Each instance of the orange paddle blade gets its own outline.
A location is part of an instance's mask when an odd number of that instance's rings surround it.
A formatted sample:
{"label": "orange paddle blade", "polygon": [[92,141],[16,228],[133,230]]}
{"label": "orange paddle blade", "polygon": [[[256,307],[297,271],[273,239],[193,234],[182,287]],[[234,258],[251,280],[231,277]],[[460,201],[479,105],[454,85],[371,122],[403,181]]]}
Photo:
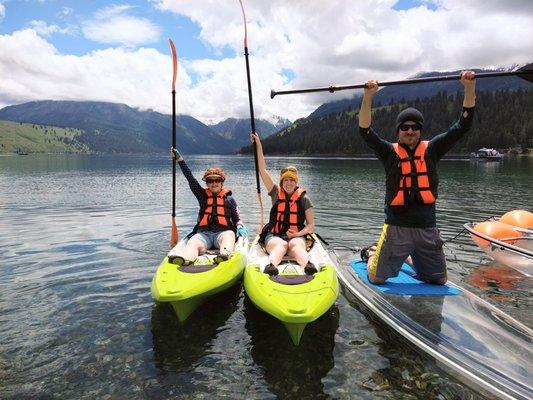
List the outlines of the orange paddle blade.
{"label": "orange paddle blade", "polygon": [[173,75],[172,86],[172,90],[175,91],[176,80],[177,76],[177,71],[178,67],[177,60],[177,54],[175,46],[172,40],[169,37],[169,43],[171,50],[173,62]]}
{"label": "orange paddle blade", "polygon": [[171,239],[170,243],[171,247],[173,247],[177,244],[178,240],[178,231],[174,216],[172,218]]}
{"label": "orange paddle blade", "polygon": [[247,47],[247,30],[246,17],[244,7],[242,1],[243,0],[239,0],[242,12],[244,24],[245,33],[244,36],[244,47]]}

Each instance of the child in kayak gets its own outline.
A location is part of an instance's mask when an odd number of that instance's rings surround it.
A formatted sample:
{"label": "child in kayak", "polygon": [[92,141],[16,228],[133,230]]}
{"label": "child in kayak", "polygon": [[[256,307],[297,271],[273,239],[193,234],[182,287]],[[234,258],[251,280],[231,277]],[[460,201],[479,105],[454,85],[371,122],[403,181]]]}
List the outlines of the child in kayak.
{"label": "child in kayak", "polygon": [[217,264],[227,260],[234,249],[236,236],[247,236],[248,232],[241,219],[238,207],[231,191],[223,187],[226,176],[224,170],[218,167],[211,167],[206,170],[202,178],[208,186],[204,189],[193,175],[178,150],[171,147],[171,155],[176,158],[181,169],[189,184],[190,189],[197,199],[200,207],[197,222],[186,245],[180,255],[176,250],[179,246],[175,246],[168,254],[169,262],[180,266],[193,264],[199,254],[203,253],[210,249],[220,249],[220,254],[213,260]]}
{"label": "child in kayak", "polygon": [[260,237],[260,243],[263,243],[269,256],[270,263],[266,266],[264,272],[270,275],[275,275],[279,272],[277,268],[285,254],[294,258],[307,274],[314,274],[317,270],[314,264],[309,261],[309,255],[306,248],[306,238],[314,229],[314,219],[313,206],[305,191],[298,187],[299,176],[296,168],[292,166],[287,167],[281,170],[279,184],[276,184],[267,170],[261,143],[258,135],[254,132],[251,136],[251,140],[256,143],[259,173],[271,199],[273,204],[270,214],[269,222],[264,227]]}

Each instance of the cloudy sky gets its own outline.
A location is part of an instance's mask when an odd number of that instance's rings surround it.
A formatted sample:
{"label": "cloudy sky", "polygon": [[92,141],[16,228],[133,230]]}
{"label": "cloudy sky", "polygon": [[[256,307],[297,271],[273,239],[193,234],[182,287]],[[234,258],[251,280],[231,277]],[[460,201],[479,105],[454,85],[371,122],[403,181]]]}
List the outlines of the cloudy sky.
{"label": "cloudy sky", "polygon": [[[177,87],[179,112],[191,115],[207,123],[220,121],[228,117],[247,117],[249,113],[243,52],[243,20],[238,0],[127,0],[119,2],[99,1],[32,0],[0,0],[0,107],[35,100],[93,100],[125,103],[131,106],[170,114],[171,59],[167,39],[173,38],[178,52],[179,66]],[[407,77],[422,71],[442,71],[478,67],[508,67],[533,61],[533,0],[243,0],[247,13],[248,41],[256,117],[269,118],[280,116],[293,120],[307,115],[324,102],[347,97],[350,93],[280,96],[270,100],[270,90],[361,83],[372,78],[382,81]]]}

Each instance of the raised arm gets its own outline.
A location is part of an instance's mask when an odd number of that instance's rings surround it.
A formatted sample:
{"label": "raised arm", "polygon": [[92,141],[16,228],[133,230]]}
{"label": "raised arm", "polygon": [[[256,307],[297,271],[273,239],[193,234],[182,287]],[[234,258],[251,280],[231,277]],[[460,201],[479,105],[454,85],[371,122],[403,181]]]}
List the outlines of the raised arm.
{"label": "raised arm", "polygon": [[469,131],[472,125],[475,103],[475,73],[472,71],[461,71],[461,82],[464,87],[464,92],[463,109],[459,118],[456,122],[452,124],[450,128],[445,132],[435,136],[429,141],[428,151],[436,162],[441,159],[447,152],[451,150],[456,143]]}
{"label": "raised arm", "polygon": [[370,127],[371,123],[371,111],[373,96],[377,92],[378,88],[378,82],[374,80],[370,80],[366,82],[362,101],[359,113],[359,127],[365,129]]}
{"label": "raised arm", "polygon": [[463,107],[467,108],[471,108],[475,106],[475,97],[476,99],[475,90],[476,83],[475,78],[475,73],[472,71],[461,71],[461,82],[464,87],[464,96]]}
{"label": "raised arm", "polygon": [[178,150],[174,148],[171,148],[171,155],[176,158],[181,169],[181,170],[188,182],[190,189],[200,203],[203,196],[205,196],[205,192],[203,188],[200,184],[192,174],[189,168],[185,162],[182,156]]}
{"label": "raised arm", "polygon": [[270,193],[275,184],[275,183],[271,176],[267,170],[261,142],[257,133],[253,132],[251,135],[251,140],[256,143],[257,150],[258,164],[259,172],[262,180],[267,190],[267,193]]}

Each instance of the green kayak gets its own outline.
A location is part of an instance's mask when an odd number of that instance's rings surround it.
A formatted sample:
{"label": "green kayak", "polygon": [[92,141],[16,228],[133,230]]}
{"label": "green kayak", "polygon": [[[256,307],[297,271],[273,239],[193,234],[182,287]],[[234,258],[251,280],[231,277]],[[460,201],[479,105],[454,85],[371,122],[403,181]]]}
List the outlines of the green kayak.
{"label": "green kayak", "polygon": [[[181,322],[185,321],[194,310],[200,305],[214,295],[232,286],[241,278],[246,262],[246,254],[248,246],[248,238],[238,237],[234,252],[228,260],[217,265],[212,262],[217,253],[209,252],[199,256],[194,265],[179,267],[168,262],[168,256],[164,259],[157,269],[152,281],[151,292],[155,300],[159,302],[169,302],[173,306],[178,318]],[[177,246],[185,246],[187,239],[183,239]]]}
{"label": "green kayak", "polygon": [[248,255],[248,262],[244,274],[244,285],[246,293],[256,307],[280,320],[286,327],[294,344],[298,345],[306,325],[316,320],[328,310],[336,301],[339,291],[337,276],[331,259],[317,238],[309,253],[311,262],[315,264],[319,271],[313,275],[305,275],[302,268],[293,260],[285,258],[278,267],[279,275],[270,276],[262,272],[269,261],[268,256],[257,242],[258,238],[256,237]]}

